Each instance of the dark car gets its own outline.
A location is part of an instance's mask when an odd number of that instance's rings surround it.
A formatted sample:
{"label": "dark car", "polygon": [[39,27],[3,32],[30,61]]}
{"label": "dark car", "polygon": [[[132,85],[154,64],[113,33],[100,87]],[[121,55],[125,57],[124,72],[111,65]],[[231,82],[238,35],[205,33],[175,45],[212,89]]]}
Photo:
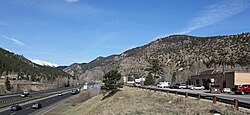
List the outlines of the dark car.
{"label": "dark car", "polygon": [[37,102],[38,103],[34,103],[32,106],[33,109],[38,109],[42,108],[42,105],[41,104]]}
{"label": "dark car", "polygon": [[181,83],[174,83],[176,84],[171,84],[170,87],[171,89],[175,89],[179,88],[180,84]]}
{"label": "dark car", "polygon": [[210,92],[211,93],[221,93],[220,85],[211,85]]}
{"label": "dark car", "polygon": [[10,111],[15,111],[22,110],[22,108],[19,104],[15,104],[13,105],[12,105],[10,109],[12,110]]}
{"label": "dark car", "polygon": [[80,89],[73,89],[71,92],[72,95],[77,94],[80,92]]}

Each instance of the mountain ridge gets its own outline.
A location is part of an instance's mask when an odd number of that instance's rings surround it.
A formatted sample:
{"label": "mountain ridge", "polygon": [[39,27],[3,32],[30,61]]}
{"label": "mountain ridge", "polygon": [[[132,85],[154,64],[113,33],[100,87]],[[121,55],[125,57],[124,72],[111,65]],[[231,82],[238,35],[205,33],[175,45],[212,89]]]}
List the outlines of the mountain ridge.
{"label": "mountain ridge", "polygon": [[[176,80],[176,81],[183,82],[187,80],[188,76],[195,74],[203,70],[211,68],[221,68],[221,52],[224,52],[224,50],[228,49],[227,60],[227,69],[235,70],[247,65],[242,64],[245,63],[249,64],[250,47],[248,43],[250,42],[250,33],[241,33],[243,34],[217,36],[201,37],[185,35],[173,35],[166,37],[158,39],[142,46],[130,49],[122,53],[117,55],[113,55],[103,58],[97,58],[89,63],[83,65],[79,64],[70,65],[69,67],[64,69],[64,71],[72,75],[76,76],[85,81],[90,81],[101,80],[101,79],[105,72],[111,69],[117,68],[121,73],[124,76],[135,78],[142,76],[145,76],[149,73],[144,70],[149,66],[149,61],[152,59],[158,59],[164,66],[164,73],[160,76],[162,76],[162,80],[166,80],[171,81],[175,74]],[[244,58],[247,59],[246,62],[242,62]],[[181,68],[185,69],[182,71],[177,71]],[[176,72],[178,72],[178,76],[176,76]]]}

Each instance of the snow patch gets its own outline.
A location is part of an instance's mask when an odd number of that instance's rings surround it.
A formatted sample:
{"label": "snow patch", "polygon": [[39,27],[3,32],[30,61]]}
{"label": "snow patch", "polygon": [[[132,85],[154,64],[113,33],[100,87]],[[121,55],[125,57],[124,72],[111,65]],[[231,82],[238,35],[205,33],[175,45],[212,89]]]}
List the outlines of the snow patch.
{"label": "snow patch", "polygon": [[53,67],[57,67],[60,66],[56,64],[51,62],[41,60],[37,59],[31,59],[32,62],[38,64],[38,65],[47,66]]}

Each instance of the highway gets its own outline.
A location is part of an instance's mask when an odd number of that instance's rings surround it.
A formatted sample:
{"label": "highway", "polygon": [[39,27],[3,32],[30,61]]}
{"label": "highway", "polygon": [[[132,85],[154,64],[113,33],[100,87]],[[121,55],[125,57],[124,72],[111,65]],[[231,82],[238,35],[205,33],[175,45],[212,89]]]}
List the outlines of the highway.
{"label": "highway", "polygon": [[[32,107],[33,103],[28,103],[30,104],[19,104],[22,106],[22,110],[16,111],[11,111],[9,106],[9,109],[2,111],[0,109],[0,115],[27,115],[35,112],[39,110],[41,109],[38,109],[33,109]],[[48,98],[37,101],[34,102],[37,102],[41,103],[42,106],[41,110],[42,109],[47,107],[53,104],[69,97],[72,96],[68,91],[66,94],[65,92],[65,94],[61,96],[55,95]]]}
{"label": "highway", "polygon": [[[70,87],[66,88],[61,88],[57,89],[47,90],[36,92],[30,92],[30,96],[29,94],[28,97],[24,97],[26,98],[30,98],[42,95],[47,94],[54,92],[67,91],[71,90],[72,88],[76,88],[74,87]],[[3,103],[4,104],[3,100],[4,101],[9,100],[14,100],[25,99],[22,97],[21,96],[21,92],[20,94],[16,94],[10,95],[0,96],[0,106],[1,108]]]}

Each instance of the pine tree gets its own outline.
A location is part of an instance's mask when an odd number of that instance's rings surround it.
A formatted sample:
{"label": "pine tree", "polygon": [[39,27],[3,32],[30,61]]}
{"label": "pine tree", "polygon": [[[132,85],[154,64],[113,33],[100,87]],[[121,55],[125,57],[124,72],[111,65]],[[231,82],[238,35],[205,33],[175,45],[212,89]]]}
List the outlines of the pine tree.
{"label": "pine tree", "polygon": [[154,60],[150,60],[149,64],[150,62],[150,65],[147,69],[146,67],[146,71],[149,71],[150,75],[152,72],[153,76],[153,81],[156,86],[156,82],[157,76],[158,75],[162,74],[163,70],[162,68],[163,66],[158,59],[152,59]]}
{"label": "pine tree", "polygon": [[147,85],[152,85],[154,80],[153,81],[153,77],[152,74],[149,73],[146,77],[144,84]]}
{"label": "pine tree", "polygon": [[10,91],[12,87],[11,88],[10,82],[8,77],[7,77],[5,82],[6,90]]}
{"label": "pine tree", "polygon": [[113,70],[109,71],[109,72],[105,74],[102,81],[104,84],[101,88],[103,94],[109,93],[113,94],[118,91],[119,88],[122,88],[122,83],[120,81],[121,77],[122,77],[120,73],[119,74],[118,70]]}

